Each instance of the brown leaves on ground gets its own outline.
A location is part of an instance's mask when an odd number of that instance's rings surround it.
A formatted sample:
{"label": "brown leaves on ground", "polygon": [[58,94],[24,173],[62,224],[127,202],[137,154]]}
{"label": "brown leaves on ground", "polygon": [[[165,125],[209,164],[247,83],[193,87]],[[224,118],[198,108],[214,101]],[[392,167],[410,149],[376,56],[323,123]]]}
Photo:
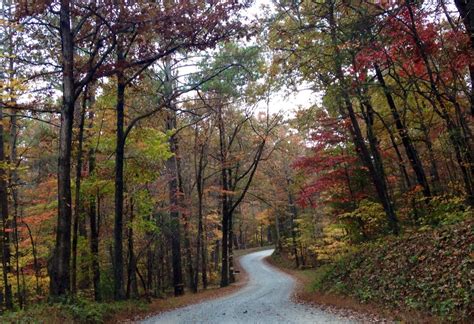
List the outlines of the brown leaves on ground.
{"label": "brown leaves on ground", "polygon": [[[290,269],[284,270],[297,277],[301,285],[295,297],[300,301],[346,308],[358,311],[380,314],[386,317],[411,322],[415,321],[429,323],[447,321],[466,322],[474,317],[474,305],[473,301],[474,291],[474,220],[471,219],[455,225],[406,234],[399,237],[386,238],[375,243],[366,244],[358,250],[334,262],[317,269],[301,271]],[[290,264],[279,259],[278,266]]]}

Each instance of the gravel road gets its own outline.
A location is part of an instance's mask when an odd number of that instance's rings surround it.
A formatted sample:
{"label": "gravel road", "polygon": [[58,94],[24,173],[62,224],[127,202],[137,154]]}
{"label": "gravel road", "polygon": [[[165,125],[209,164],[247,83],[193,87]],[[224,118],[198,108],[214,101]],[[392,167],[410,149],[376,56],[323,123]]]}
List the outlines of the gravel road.
{"label": "gravel road", "polygon": [[181,323],[185,324],[196,323],[272,323],[354,323],[354,321],[345,319],[329,312],[308,306],[295,303],[290,299],[295,283],[294,279],[288,275],[279,271],[265,263],[263,259],[271,254],[274,250],[266,250],[249,254],[241,257],[240,262],[242,266],[249,275],[249,281],[247,285],[237,292],[225,297],[162,313],[156,316],[147,319],[141,323]]}

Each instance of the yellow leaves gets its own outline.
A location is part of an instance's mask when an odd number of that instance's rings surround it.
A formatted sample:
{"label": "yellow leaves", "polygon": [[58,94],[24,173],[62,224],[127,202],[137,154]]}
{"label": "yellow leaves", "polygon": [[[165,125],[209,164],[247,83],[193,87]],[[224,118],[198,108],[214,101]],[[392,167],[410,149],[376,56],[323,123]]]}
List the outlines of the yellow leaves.
{"label": "yellow leaves", "polygon": [[273,217],[274,212],[273,209],[269,208],[268,209],[264,209],[264,210],[256,214],[255,218],[260,224],[267,225],[270,223],[270,218]]}
{"label": "yellow leaves", "polygon": [[[8,107],[11,103],[11,102],[16,100],[27,88],[24,82],[24,80],[16,78],[11,78],[4,80],[0,81],[0,101]],[[5,71],[8,73],[11,71]]]}

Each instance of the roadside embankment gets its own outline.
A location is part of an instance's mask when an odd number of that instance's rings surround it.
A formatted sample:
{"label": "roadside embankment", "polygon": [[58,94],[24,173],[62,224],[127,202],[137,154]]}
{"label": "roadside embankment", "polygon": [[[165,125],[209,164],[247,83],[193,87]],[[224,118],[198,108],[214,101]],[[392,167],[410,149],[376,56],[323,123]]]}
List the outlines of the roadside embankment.
{"label": "roadside embankment", "polygon": [[468,322],[474,318],[474,223],[472,219],[457,224],[436,229],[407,233],[398,237],[387,237],[379,241],[360,245],[353,251],[315,269],[301,270],[294,269],[291,262],[284,256],[275,256],[269,261],[298,278],[300,286],[295,296],[299,301],[344,308],[366,313],[377,314],[383,317],[410,322]]}

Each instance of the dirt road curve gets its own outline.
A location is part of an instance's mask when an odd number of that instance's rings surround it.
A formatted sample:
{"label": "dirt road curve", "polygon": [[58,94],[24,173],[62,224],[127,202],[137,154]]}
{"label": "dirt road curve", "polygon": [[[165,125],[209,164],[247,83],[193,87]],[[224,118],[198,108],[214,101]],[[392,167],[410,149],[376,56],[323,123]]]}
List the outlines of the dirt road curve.
{"label": "dirt road curve", "polygon": [[349,323],[353,322],[325,311],[295,303],[290,300],[291,293],[295,283],[290,276],[279,271],[265,263],[263,259],[272,253],[272,249],[249,254],[241,258],[241,265],[249,274],[249,282],[244,288],[233,294],[225,297],[189,306],[164,313],[146,320],[141,323],[181,323],[185,324],[198,323],[263,323],[275,324],[284,323]]}

